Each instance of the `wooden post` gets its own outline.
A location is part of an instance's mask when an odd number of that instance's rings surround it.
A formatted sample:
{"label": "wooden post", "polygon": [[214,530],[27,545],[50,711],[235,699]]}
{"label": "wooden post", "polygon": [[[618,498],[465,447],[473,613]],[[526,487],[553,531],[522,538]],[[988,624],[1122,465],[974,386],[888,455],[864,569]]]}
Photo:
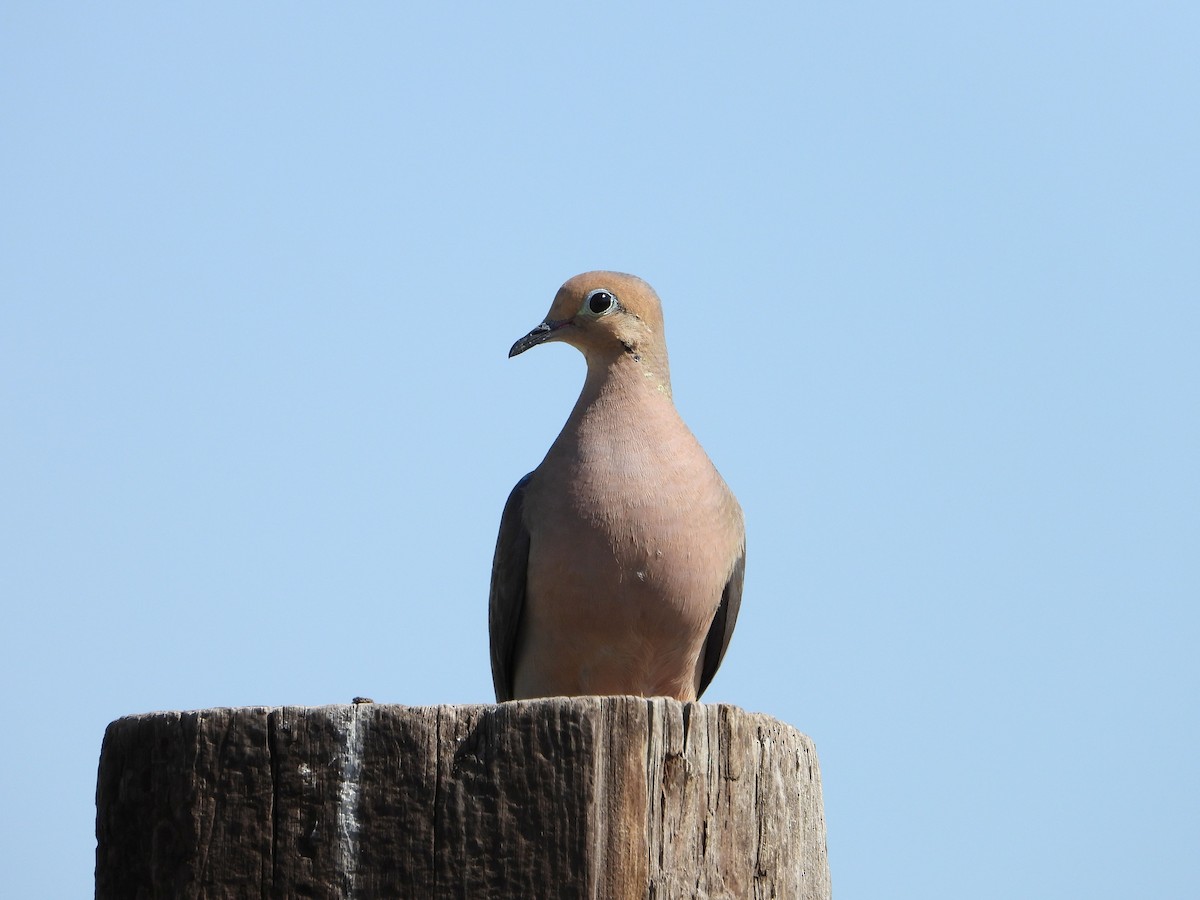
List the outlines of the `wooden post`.
{"label": "wooden post", "polygon": [[625,697],[585,697],[513,702],[495,706],[409,707],[375,704],[166,712],[126,717],[111,723],[105,736],[97,780],[97,900],[137,898],[555,898],[778,898],[812,900],[830,897],[820,779],[811,740],[784,723],[730,706]]}

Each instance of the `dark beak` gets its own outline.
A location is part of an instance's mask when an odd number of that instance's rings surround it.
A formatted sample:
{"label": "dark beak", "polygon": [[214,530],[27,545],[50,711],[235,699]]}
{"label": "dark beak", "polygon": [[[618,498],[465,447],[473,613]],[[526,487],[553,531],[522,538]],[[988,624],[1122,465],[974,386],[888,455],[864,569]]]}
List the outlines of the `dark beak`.
{"label": "dark beak", "polygon": [[556,330],[570,324],[569,320],[561,322],[555,322],[547,320],[537,326],[526,335],[514,343],[508,355],[510,359],[549,339]]}

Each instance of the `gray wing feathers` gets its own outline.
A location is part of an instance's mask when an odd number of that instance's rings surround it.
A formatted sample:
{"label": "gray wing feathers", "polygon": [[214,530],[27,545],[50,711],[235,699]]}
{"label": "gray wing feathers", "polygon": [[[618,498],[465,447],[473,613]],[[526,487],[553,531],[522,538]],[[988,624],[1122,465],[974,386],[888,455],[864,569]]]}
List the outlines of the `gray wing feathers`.
{"label": "gray wing feathers", "polygon": [[734,566],[723,592],[721,602],[709,630],[705,643],[700,685],[697,696],[701,696],[711,682],[726,652],[736,623],[741,601],[745,564],[745,545]]}
{"label": "gray wing feathers", "polygon": [[502,516],[492,570],[489,607],[489,630],[492,674],[497,703],[513,699],[514,658],[521,616],[525,598],[530,537],[523,520],[524,492],[532,473],[519,480],[508,498]]}

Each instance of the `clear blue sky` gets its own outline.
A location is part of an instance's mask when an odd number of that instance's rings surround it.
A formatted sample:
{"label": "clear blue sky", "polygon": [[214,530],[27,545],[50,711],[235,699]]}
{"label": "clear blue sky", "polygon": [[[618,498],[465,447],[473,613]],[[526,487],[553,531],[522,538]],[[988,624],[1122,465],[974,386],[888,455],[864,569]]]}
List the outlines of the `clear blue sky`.
{"label": "clear blue sky", "polygon": [[1200,13],[1194,3],[661,4],[426,4],[6,4],[0,11],[0,690],[6,722],[0,748],[0,895],[79,898],[92,889],[94,773],[105,724],[124,714],[160,709],[343,702],[358,694],[407,705],[490,700],[485,598],[499,511],[514,481],[537,464],[566,417],[584,375],[581,357],[562,345],[506,360],[511,342],[541,320],[559,283],[582,269],[615,268],[643,275],[664,298],[678,405],[745,506],[750,542],[743,613],[726,662],[706,698],[773,714],[814,737],[823,767],[832,872],[838,898],[1195,897],[1200,889],[1200,623]]}

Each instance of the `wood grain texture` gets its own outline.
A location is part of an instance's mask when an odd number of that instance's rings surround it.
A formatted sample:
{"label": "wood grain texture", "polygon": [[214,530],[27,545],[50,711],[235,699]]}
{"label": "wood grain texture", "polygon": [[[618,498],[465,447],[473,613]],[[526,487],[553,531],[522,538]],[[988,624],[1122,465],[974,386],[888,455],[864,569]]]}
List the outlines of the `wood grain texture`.
{"label": "wood grain texture", "polygon": [[375,704],[166,712],[126,717],[109,725],[101,756],[97,793],[96,898],[499,898],[828,898],[830,894],[819,770],[812,742],[788,725],[735,707],[627,697],[582,697],[475,706],[409,707]]}

